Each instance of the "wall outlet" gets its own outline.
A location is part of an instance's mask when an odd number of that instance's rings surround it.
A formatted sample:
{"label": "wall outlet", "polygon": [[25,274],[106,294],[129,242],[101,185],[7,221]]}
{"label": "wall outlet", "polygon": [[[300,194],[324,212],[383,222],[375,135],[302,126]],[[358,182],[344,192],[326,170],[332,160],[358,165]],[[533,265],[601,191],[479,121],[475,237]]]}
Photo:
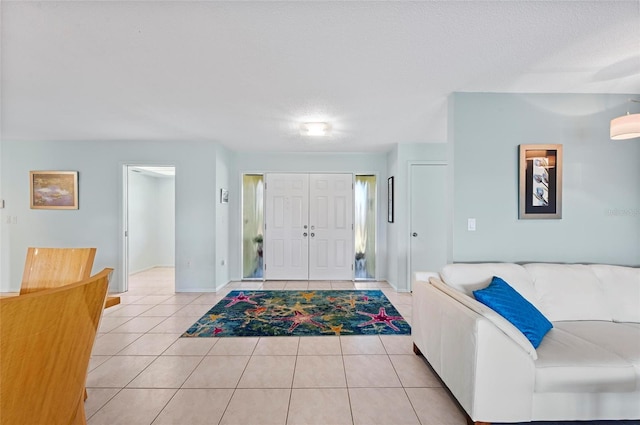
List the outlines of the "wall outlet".
{"label": "wall outlet", "polygon": [[476,231],[476,219],[474,218],[468,218],[468,231]]}

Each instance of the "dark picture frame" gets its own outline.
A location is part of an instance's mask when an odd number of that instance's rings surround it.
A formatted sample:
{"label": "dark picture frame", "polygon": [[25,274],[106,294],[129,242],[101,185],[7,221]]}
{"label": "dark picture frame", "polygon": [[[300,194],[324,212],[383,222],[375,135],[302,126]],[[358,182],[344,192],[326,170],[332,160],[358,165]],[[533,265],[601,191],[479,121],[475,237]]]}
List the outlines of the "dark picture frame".
{"label": "dark picture frame", "polygon": [[229,199],[229,193],[227,189],[222,188],[220,191],[220,203],[225,204],[223,203],[228,203]]}
{"label": "dark picture frame", "polygon": [[561,144],[528,144],[519,146],[519,219],[562,219],[562,172],[563,148]]}
{"label": "dark picture frame", "polygon": [[30,209],[76,210],[79,208],[78,185],[78,171],[30,171]]}
{"label": "dark picture frame", "polygon": [[225,204],[223,203],[228,203],[229,199],[229,193],[227,189],[222,188],[220,191],[220,203]]}
{"label": "dark picture frame", "polygon": [[388,220],[386,220],[390,223],[394,223],[394,177],[392,176],[388,178]]}

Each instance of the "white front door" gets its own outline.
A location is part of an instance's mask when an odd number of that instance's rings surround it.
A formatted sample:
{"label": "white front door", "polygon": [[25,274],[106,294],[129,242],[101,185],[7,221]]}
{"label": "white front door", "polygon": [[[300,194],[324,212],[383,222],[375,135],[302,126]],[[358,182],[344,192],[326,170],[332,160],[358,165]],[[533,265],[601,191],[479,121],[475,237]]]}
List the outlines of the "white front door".
{"label": "white front door", "polygon": [[447,240],[447,223],[446,172],[447,168],[445,164],[425,165],[412,164],[410,168],[411,187],[410,200],[411,204],[410,269],[411,277],[415,271],[439,272],[447,262],[448,253]]}
{"label": "white front door", "polygon": [[353,191],[352,174],[266,174],[265,241],[264,259],[266,280],[351,280],[353,273],[352,266],[354,262],[353,245]]}
{"label": "white front door", "polygon": [[354,257],[353,250],[353,176],[349,174],[311,174],[310,179],[309,237],[309,280],[352,280]]}
{"label": "white front door", "polygon": [[266,174],[265,239],[264,261],[265,265],[265,278],[273,280],[308,280],[308,224],[309,192],[309,174]]}

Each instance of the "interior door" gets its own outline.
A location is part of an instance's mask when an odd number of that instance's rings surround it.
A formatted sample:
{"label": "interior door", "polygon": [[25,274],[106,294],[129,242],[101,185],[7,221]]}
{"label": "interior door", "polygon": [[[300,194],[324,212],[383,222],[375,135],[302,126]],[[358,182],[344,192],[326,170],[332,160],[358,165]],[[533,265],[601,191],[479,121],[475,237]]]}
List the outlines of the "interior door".
{"label": "interior door", "polygon": [[309,174],[266,174],[265,242],[264,258],[265,270],[265,278],[272,280],[308,280],[308,245]]}
{"label": "interior door", "polygon": [[311,174],[310,178],[309,237],[309,280],[351,280],[353,276],[354,253],[353,222],[353,176],[349,174]]}
{"label": "interior door", "polygon": [[447,216],[446,211],[447,207],[446,190],[446,165],[442,164],[430,165],[412,164],[410,168],[411,188],[411,205],[410,268],[411,276],[417,271],[439,272],[447,262]]}

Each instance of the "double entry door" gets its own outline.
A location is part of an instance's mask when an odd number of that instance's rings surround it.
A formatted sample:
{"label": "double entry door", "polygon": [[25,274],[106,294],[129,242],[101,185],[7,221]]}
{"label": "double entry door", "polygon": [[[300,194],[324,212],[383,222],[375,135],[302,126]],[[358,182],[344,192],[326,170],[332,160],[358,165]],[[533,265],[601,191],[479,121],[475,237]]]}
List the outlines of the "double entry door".
{"label": "double entry door", "polygon": [[266,174],[265,237],[264,268],[265,278],[271,280],[351,280],[353,275],[353,176],[349,174]]}

